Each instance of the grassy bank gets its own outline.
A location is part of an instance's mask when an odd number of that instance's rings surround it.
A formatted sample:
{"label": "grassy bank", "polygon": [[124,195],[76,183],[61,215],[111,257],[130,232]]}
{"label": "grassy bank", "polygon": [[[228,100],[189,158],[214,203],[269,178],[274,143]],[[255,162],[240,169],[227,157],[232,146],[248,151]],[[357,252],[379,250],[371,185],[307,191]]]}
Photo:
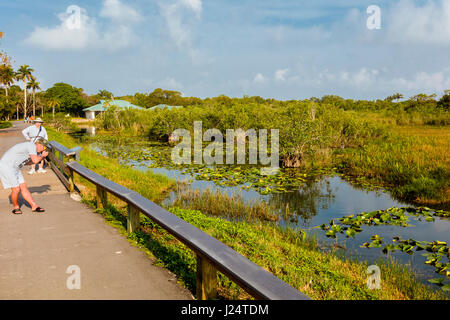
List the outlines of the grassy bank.
{"label": "grassy bank", "polygon": [[[197,210],[170,208],[171,212],[223,242],[281,279],[315,299],[442,299],[446,297],[441,293],[435,292],[418,282],[410,270],[392,262],[380,262],[382,281],[382,290],[371,290],[367,288],[367,263],[341,257],[337,251],[322,248],[320,243],[304,234],[284,229],[265,223],[231,222],[219,217],[210,217]],[[186,287],[195,293],[195,258],[193,253],[177,240],[147,218],[141,215],[141,230],[131,235],[129,241],[144,250],[159,264],[172,271]],[[81,156],[81,164],[111,180],[138,192],[153,201],[161,200],[173,186],[173,182],[164,176],[141,172],[126,166],[120,165],[117,161],[100,156],[85,146]],[[126,234],[126,208],[124,203],[110,196],[110,205],[105,209],[99,210],[105,217],[106,221],[119,229],[121,233]],[[224,275],[219,274],[219,296],[224,299],[245,299],[250,297]],[[76,175],[76,184],[82,191],[84,200],[94,207],[95,188],[90,184]],[[48,128],[50,140],[55,140],[69,147],[79,144],[69,136]]]}

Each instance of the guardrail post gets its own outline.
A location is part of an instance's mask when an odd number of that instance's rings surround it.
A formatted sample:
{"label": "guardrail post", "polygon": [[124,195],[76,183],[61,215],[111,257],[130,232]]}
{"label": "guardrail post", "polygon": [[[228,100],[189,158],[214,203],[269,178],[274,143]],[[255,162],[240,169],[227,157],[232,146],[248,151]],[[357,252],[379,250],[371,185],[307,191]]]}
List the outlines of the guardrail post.
{"label": "guardrail post", "polygon": [[[69,167],[68,177],[69,183],[69,191],[70,193],[74,192],[75,188],[74,177],[73,169],[72,171]],[[68,162],[74,161],[73,157],[69,157]]]}
{"label": "guardrail post", "polygon": [[74,176],[73,171],[69,169],[69,173],[68,177],[69,183],[69,191],[70,193],[74,192],[75,188],[74,180]]}
{"label": "guardrail post", "polygon": [[216,299],[217,295],[217,271],[213,265],[209,261],[197,254],[197,262],[196,285],[196,296],[197,300],[205,300]]}
{"label": "guardrail post", "polygon": [[140,211],[133,206],[129,204],[128,203],[128,208],[127,227],[127,233],[129,234],[138,230],[140,225]]}
{"label": "guardrail post", "polygon": [[98,185],[96,187],[96,202],[97,208],[103,209],[104,208],[107,206],[107,192],[103,188]]}

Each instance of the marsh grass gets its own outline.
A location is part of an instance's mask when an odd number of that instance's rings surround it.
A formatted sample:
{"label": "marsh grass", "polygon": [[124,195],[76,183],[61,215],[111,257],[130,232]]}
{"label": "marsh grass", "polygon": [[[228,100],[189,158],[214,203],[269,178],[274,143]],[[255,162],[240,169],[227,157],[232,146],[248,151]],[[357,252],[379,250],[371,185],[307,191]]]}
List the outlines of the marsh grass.
{"label": "marsh grass", "polygon": [[386,187],[398,199],[424,205],[435,205],[447,210],[450,205],[450,160],[448,156],[450,149],[450,128],[410,127],[393,127],[394,134],[387,139],[375,140],[361,148],[354,149],[350,148],[336,154],[336,161],[340,170],[346,174],[355,177],[363,178],[369,181]]}
{"label": "marsh grass", "polygon": [[277,221],[280,217],[273,213],[274,209],[268,203],[263,200],[250,202],[244,200],[241,193],[235,192],[230,195],[220,190],[213,191],[209,188],[203,191],[195,190],[184,187],[178,187],[176,193],[176,197],[172,204],[173,206],[188,209],[193,209],[198,210],[208,215],[223,217],[235,221],[245,220],[246,221]]}

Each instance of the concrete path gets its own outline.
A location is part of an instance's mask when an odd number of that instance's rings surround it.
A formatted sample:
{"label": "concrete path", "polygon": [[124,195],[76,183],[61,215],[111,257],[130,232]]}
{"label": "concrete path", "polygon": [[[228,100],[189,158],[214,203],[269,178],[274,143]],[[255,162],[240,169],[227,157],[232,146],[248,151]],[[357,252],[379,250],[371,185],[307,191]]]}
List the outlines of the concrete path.
{"label": "concrete path", "polygon": [[[46,213],[33,213],[29,207],[22,206],[23,215],[13,215],[8,190],[0,192],[0,299],[132,299],[169,300],[192,299],[190,292],[177,283],[174,275],[162,268],[155,266],[145,253],[134,247],[112,227],[106,224],[102,216],[93,212],[89,207],[71,199],[68,193],[51,169],[45,174],[27,175],[27,167],[23,172],[26,181],[38,205],[46,209]],[[0,156],[14,144],[24,141],[20,132],[26,125],[22,122],[14,122],[14,128],[0,130]]]}

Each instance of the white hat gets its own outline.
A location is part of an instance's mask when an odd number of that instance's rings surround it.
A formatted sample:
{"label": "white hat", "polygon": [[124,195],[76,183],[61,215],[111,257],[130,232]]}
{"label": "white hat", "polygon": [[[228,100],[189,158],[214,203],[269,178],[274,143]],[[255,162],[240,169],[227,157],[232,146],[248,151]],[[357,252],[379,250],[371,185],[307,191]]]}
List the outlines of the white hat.
{"label": "white hat", "polygon": [[44,121],[40,118],[35,119],[33,122],[36,123],[37,122],[44,123]]}

